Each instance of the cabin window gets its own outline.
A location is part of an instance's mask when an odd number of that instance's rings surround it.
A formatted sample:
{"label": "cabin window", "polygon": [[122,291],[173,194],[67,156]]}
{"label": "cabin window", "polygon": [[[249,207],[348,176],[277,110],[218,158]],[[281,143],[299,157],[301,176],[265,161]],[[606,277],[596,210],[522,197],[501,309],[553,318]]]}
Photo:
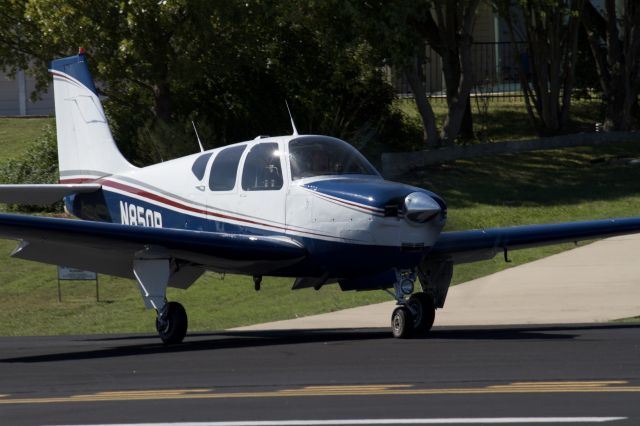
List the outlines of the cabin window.
{"label": "cabin window", "polygon": [[247,145],[240,145],[227,148],[219,152],[215,158],[212,165],[209,181],[209,186],[212,191],[227,191],[232,190],[235,186],[237,171],[241,156]]}
{"label": "cabin window", "polygon": [[290,141],[289,146],[289,155],[291,168],[292,180],[315,176],[336,175],[378,175],[375,169],[355,148],[343,141],[329,137],[308,137],[304,136]]}
{"label": "cabin window", "polygon": [[242,190],[249,191],[278,190],[282,188],[283,184],[282,172],[279,147],[277,143],[261,143],[253,146],[246,157],[243,170],[242,181]]}
{"label": "cabin window", "polygon": [[198,157],[195,161],[192,166],[192,172],[198,180],[202,180],[205,174],[207,164],[209,160],[213,153],[208,153]]}

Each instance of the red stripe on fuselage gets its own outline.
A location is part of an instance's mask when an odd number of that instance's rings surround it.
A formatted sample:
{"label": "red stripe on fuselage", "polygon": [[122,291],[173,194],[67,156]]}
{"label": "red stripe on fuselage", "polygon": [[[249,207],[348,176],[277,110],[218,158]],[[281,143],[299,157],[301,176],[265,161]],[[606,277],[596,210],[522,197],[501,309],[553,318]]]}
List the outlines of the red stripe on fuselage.
{"label": "red stripe on fuselage", "polygon": [[85,183],[97,183],[96,181],[100,179],[101,178],[95,177],[97,178],[79,178],[65,179],[61,179],[60,178],[59,183],[64,184]]}
{"label": "red stripe on fuselage", "polygon": [[106,187],[117,189],[148,199],[153,200],[160,203],[191,212],[224,219],[277,229],[285,232],[288,231],[297,232],[318,237],[337,238],[331,235],[315,233],[305,230],[297,230],[283,226],[267,224],[256,221],[200,209],[189,206],[147,191],[135,187],[111,180],[102,178],[72,178],[68,179],[61,179],[59,183],[99,183]]}
{"label": "red stripe on fuselage", "polygon": [[192,207],[141,189],[117,182],[105,179],[100,182],[105,186],[121,190],[149,199],[159,202],[166,205],[196,213],[235,221],[277,229],[285,231],[287,229],[282,226],[268,224],[251,220],[200,209]]}

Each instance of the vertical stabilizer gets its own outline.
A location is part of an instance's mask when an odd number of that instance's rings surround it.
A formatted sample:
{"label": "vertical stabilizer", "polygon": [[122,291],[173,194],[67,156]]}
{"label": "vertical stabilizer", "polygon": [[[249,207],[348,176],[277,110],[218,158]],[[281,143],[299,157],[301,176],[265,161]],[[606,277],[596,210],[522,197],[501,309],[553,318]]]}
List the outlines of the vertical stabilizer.
{"label": "vertical stabilizer", "polygon": [[135,168],[122,155],[118,149],[107,123],[106,117],[86,62],[84,51],[81,49],[78,55],[51,61],[50,73],[53,75],[59,166],[61,182],[80,182],[94,179],[101,176],[123,172]]}

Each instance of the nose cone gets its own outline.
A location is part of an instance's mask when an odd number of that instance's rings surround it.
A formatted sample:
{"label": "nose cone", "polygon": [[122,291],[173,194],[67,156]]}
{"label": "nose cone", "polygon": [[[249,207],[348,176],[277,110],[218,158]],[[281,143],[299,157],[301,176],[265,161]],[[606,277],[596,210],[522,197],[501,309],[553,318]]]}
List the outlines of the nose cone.
{"label": "nose cone", "polygon": [[441,211],[440,205],[431,197],[425,193],[421,192],[413,192],[405,197],[404,204],[405,218],[411,222],[422,224],[426,222],[438,215]]}

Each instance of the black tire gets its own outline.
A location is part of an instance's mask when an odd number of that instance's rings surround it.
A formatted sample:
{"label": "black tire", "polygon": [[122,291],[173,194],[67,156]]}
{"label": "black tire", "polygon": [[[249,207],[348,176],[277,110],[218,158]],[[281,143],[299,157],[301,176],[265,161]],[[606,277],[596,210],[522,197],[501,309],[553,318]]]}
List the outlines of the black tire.
{"label": "black tire", "polygon": [[174,344],[181,343],[186,335],[188,324],[187,314],[183,306],[177,302],[170,302],[165,305],[165,307],[156,320],[156,328],[160,337],[164,344]]}
{"label": "black tire", "polygon": [[413,329],[412,324],[413,322],[411,313],[408,308],[402,306],[395,309],[392,314],[391,321],[391,325],[393,336],[396,338],[406,338],[410,337]]}
{"label": "black tire", "polygon": [[423,336],[428,334],[432,327],[435,319],[435,307],[432,298],[422,292],[411,295],[407,302],[407,306],[411,312],[412,318],[413,331],[416,336]]}

